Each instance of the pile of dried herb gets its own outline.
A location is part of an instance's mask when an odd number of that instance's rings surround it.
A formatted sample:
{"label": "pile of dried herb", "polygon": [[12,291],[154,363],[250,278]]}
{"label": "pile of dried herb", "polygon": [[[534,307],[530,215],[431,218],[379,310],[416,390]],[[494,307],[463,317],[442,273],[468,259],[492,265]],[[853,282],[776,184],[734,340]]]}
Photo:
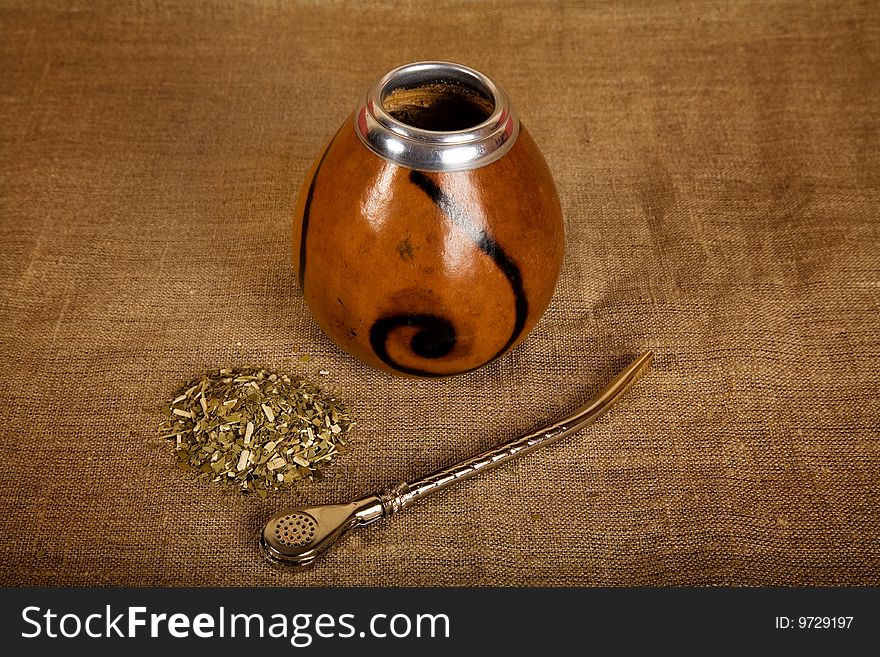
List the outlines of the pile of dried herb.
{"label": "pile of dried herb", "polygon": [[254,492],[264,498],[271,491],[279,490],[302,478],[320,478],[320,469],[348,445],[344,437],[354,424],[345,407],[313,383],[264,369],[239,368],[214,370],[187,384],[172,401],[162,408],[167,418],[159,427],[162,438],[174,439],[179,469],[197,471],[200,479],[218,482],[233,482],[244,492]]}

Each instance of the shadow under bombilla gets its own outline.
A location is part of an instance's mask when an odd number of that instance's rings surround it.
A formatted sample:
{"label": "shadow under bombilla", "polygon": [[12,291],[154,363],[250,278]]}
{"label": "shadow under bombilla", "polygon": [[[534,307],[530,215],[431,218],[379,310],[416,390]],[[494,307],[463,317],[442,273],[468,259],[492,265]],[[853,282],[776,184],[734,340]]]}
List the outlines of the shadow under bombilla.
{"label": "shadow under bombilla", "polygon": [[457,482],[498,466],[512,459],[553,443],[589,425],[612,406],[652,363],[653,353],[647,350],[620,373],[587,404],[562,419],[411,483],[403,482],[383,491],[349,503],[309,506],[285,509],[269,518],[261,534],[260,547],[265,558],[272,564],[293,568],[308,566],[350,528],[369,524],[400,511],[425,496]]}

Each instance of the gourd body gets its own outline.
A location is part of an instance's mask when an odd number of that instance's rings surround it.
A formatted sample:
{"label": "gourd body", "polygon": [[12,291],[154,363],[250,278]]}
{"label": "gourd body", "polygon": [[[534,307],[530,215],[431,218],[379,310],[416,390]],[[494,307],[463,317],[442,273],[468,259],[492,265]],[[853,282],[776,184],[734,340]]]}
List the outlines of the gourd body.
{"label": "gourd body", "polygon": [[399,166],[371,152],[358,138],[350,118],[330,141],[309,172],[299,195],[294,223],[294,262],[306,303],[320,327],[341,348],[366,363],[393,374],[420,377],[448,376],[473,370],[501,356],[525,338],[544,312],[554,292],[563,257],[564,225],[556,189],[545,161],[529,134],[523,127],[511,149],[495,162],[469,171],[429,172]]}

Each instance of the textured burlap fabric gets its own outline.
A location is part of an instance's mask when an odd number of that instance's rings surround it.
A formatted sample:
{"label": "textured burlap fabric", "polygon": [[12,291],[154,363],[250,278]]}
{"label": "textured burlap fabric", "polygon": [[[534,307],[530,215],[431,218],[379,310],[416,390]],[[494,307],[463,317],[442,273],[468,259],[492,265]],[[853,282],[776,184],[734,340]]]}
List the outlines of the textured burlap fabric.
{"label": "textured burlap fabric", "polygon": [[[880,406],[876,373],[880,351],[880,190],[880,12],[875,3],[472,3],[436,1],[419,3],[145,3],[141,6],[5,2],[0,9],[0,340],[3,369],[0,379],[0,582],[6,584],[227,585],[880,585]],[[556,295],[536,330],[510,355],[472,374],[434,381],[401,380],[372,370],[339,351],[316,327],[295,284],[290,238],[294,196],[312,160],[373,79],[396,65],[419,59],[450,59],[482,70],[505,86],[553,170],[567,222],[566,258]],[[320,379],[347,400],[359,419],[352,450],[328,470],[329,478],[263,501],[190,480],[175,468],[170,446],[155,439],[159,408],[181,382],[206,369],[244,363],[269,364]],[[610,414],[572,438],[443,492],[385,523],[353,533],[310,570],[288,575],[262,563],[255,538],[266,517],[284,505],[346,500],[431,471],[539,425],[586,400],[635,355],[648,347],[657,353],[654,367]]]}

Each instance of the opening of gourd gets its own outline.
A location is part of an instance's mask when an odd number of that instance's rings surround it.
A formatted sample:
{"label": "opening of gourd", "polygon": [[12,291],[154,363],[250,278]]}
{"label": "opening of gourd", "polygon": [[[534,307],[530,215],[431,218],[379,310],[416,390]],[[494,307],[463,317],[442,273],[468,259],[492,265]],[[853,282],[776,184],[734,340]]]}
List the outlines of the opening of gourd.
{"label": "opening of gourd", "polygon": [[493,96],[489,89],[484,88],[476,81],[469,85],[455,80],[433,78],[416,82],[404,82],[400,85],[385,89],[382,98],[382,105],[386,112],[399,122],[417,129],[440,132],[451,132],[471,129],[485,122],[492,114],[495,108]]}

